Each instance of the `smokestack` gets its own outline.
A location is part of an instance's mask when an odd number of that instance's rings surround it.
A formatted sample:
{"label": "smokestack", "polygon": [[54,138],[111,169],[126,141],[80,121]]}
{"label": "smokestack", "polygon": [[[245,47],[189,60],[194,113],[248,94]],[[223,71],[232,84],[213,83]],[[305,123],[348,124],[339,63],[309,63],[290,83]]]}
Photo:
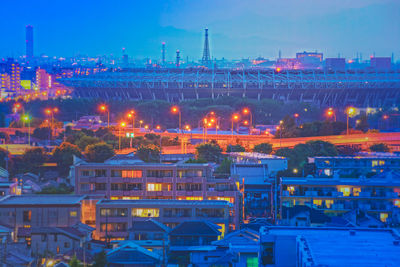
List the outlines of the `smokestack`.
{"label": "smokestack", "polygon": [[28,25],[26,27],[26,57],[29,58],[33,58],[34,54],[33,53],[33,27],[34,26]]}
{"label": "smokestack", "polygon": [[179,68],[180,64],[180,52],[178,49],[176,52],[176,67]]}

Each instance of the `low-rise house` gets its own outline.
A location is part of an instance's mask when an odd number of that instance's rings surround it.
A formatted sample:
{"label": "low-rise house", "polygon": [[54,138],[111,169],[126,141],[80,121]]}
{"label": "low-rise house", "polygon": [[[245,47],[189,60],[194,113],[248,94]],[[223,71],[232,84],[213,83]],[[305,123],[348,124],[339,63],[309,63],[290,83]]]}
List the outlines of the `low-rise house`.
{"label": "low-rise house", "polygon": [[124,242],[120,245],[107,253],[107,261],[109,267],[122,267],[147,266],[152,267],[152,266],[156,267],[161,266],[162,262],[162,256],[157,253],[152,252],[140,246],[133,242]]}

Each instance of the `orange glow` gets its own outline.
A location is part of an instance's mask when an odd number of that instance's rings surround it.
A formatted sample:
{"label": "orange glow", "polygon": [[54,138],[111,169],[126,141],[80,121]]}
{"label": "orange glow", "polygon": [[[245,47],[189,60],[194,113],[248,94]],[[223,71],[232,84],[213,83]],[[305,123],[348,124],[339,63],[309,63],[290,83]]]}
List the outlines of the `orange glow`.
{"label": "orange glow", "polygon": [[265,134],[268,135],[270,133],[267,131],[265,131]]}
{"label": "orange glow", "polygon": [[156,129],[160,130],[158,129],[160,129],[162,128],[158,125],[157,124]]}
{"label": "orange glow", "polygon": [[249,113],[249,109],[245,108],[244,107],[243,112],[244,114],[248,114]]}
{"label": "orange glow", "polygon": [[136,111],[132,110],[131,109],[130,114],[134,114],[135,112]]}
{"label": "orange glow", "polygon": [[278,126],[277,125],[276,130],[279,130],[281,128]]}
{"label": "orange glow", "polygon": [[129,114],[128,112],[127,117],[132,118],[133,116],[130,112]]}
{"label": "orange glow", "polygon": [[55,113],[59,111],[59,109],[58,108],[54,108],[53,111],[54,113],[55,111]]}
{"label": "orange glow", "polygon": [[107,110],[107,106],[106,105],[102,105],[98,108],[102,111],[106,111]]}
{"label": "orange glow", "polygon": [[298,118],[299,116],[298,112],[297,114],[296,112],[294,115],[295,118]]}
{"label": "orange glow", "polygon": [[332,110],[328,110],[327,113],[328,116],[332,116],[334,114]]}
{"label": "orange glow", "polygon": [[175,113],[179,112],[179,107],[175,106],[174,105],[171,109],[172,114],[173,113]]}
{"label": "orange glow", "polygon": [[126,123],[125,122],[121,122],[120,125],[122,127],[126,127]]}
{"label": "orange glow", "polygon": [[209,127],[213,125],[210,123],[207,124]]}
{"label": "orange glow", "polygon": [[276,69],[276,72],[280,72],[281,70],[280,66],[279,68],[278,66]]}
{"label": "orange glow", "polygon": [[248,121],[246,120],[242,123],[244,123],[244,125],[248,125]]}
{"label": "orange glow", "polygon": [[388,115],[384,115],[383,118],[385,120],[386,120],[390,117]]}
{"label": "orange glow", "polygon": [[232,118],[234,120],[238,120],[239,119],[239,115],[235,114],[234,114]]}
{"label": "orange glow", "polygon": [[143,123],[143,120],[140,120],[139,123]]}
{"label": "orange glow", "polygon": [[205,124],[208,122],[207,118],[204,118],[203,120]]}
{"label": "orange glow", "polygon": [[213,111],[210,112],[211,115],[215,115],[215,112]]}
{"label": "orange glow", "polygon": [[45,111],[47,114],[51,114],[51,110],[50,109],[46,109]]}
{"label": "orange glow", "polygon": [[147,129],[150,127],[147,125],[145,125],[144,128]]}
{"label": "orange glow", "polygon": [[346,111],[346,113],[350,116],[355,115],[356,111],[357,110],[353,107],[348,107]]}
{"label": "orange glow", "polygon": [[215,121],[212,117],[210,120],[213,124]]}
{"label": "orange glow", "polygon": [[190,131],[190,126],[189,125],[185,125],[185,129]]}

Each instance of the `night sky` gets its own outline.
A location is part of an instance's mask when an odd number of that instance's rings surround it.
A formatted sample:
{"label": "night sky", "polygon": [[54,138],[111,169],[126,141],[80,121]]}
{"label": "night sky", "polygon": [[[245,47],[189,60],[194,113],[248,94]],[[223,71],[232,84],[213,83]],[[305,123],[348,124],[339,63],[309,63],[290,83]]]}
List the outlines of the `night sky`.
{"label": "night sky", "polygon": [[329,57],[336,57],[339,53],[347,58],[353,57],[360,51],[365,59],[375,52],[377,56],[390,56],[393,51],[397,60],[400,58],[400,0],[394,0],[254,0],[96,0],[70,0],[66,1],[50,0],[22,0],[18,1],[4,0],[1,2],[0,23],[0,57],[25,55],[25,25],[30,24],[34,26],[35,46],[35,54],[39,55],[43,53],[51,56],[98,55],[112,54],[121,56],[121,48],[125,47],[129,56],[139,58],[150,57],[159,59],[162,40],[167,43],[167,59],[172,60],[175,56],[174,51],[180,49],[182,58],[200,59],[202,54],[203,32],[205,27],[209,27],[212,57],[233,59],[262,56],[276,58],[280,49],[283,57],[293,57],[297,51],[320,51]]}

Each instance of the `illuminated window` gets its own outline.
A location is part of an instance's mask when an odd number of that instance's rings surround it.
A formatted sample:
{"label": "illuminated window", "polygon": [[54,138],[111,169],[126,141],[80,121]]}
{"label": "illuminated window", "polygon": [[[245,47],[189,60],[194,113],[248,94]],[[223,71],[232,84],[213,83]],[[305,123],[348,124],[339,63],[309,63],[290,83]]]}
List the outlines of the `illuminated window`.
{"label": "illuminated window", "polygon": [[159,209],[155,208],[133,208],[132,211],[132,216],[135,217],[159,217]]}
{"label": "illuminated window", "polygon": [[231,203],[234,203],[234,198],[232,197],[208,197],[208,200],[220,200],[227,201]]}
{"label": "illuminated window", "polygon": [[127,197],[122,197],[123,200],[137,200],[141,198],[139,197],[125,196]]}
{"label": "illuminated window", "polygon": [[355,187],[357,188],[353,188],[353,196],[359,196],[360,191],[361,193],[361,188]]}
{"label": "illuminated window", "polygon": [[386,222],[388,217],[388,214],[386,213],[380,213],[380,219],[382,222]]}
{"label": "illuminated window", "polygon": [[376,160],[372,160],[371,164],[372,162],[372,167],[378,166],[378,161]]}
{"label": "illuminated window", "polygon": [[77,217],[77,211],[70,211],[70,217]]}
{"label": "illuminated window", "polygon": [[379,166],[385,165],[385,161],[381,160],[379,162]]}
{"label": "illuminated window", "polygon": [[225,228],[225,224],[216,224],[222,228],[220,229],[219,229],[221,233],[221,235],[217,238],[220,239],[224,238]]}
{"label": "illuminated window", "polygon": [[351,191],[350,187],[341,187],[340,189],[339,187],[339,192],[342,192],[343,194],[343,196],[350,196]]}
{"label": "illuminated window", "polygon": [[142,170],[123,170],[121,173],[121,177],[126,178],[141,178],[142,176]]}
{"label": "illuminated window", "polygon": [[162,184],[160,184],[148,183],[147,186],[147,191],[162,191]]}
{"label": "illuminated window", "polygon": [[399,209],[400,207],[400,200],[398,199],[397,198],[394,202],[394,206],[398,207]]}
{"label": "illuminated window", "polygon": [[331,208],[334,202],[333,200],[325,200],[325,205],[329,210]]}
{"label": "illuminated window", "polygon": [[317,206],[321,206],[322,204],[322,200],[320,200],[314,199],[313,202],[313,204]]}
{"label": "illuminated window", "polygon": [[332,173],[331,169],[324,169],[323,173],[324,171],[324,175],[329,176],[333,175],[332,174]]}
{"label": "illuminated window", "polygon": [[202,197],[190,196],[192,197],[187,197],[183,199],[180,200],[182,200],[186,199],[187,200],[203,200],[203,197]]}
{"label": "illuminated window", "polygon": [[290,194],[290,195],[294,195],[295,187],[293,186],[289,186],[288,185],[287,190]]}

